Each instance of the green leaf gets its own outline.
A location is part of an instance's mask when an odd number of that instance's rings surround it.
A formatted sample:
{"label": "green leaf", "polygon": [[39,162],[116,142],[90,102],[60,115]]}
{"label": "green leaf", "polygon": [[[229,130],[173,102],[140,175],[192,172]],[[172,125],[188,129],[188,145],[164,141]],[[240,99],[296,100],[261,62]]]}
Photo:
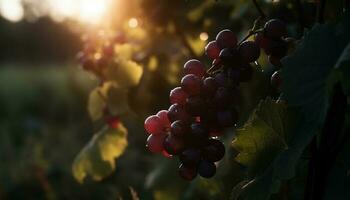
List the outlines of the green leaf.
{"label": "green leaf", "polygon": [[349,80],[350,74],[350,44],[348,44],[346,48],[344,50],[336,64],[336,71],[339,77],[339,80],[342,82],[343,88],[346,94],[349,95],[350,93],[350,78]]}
{"label": "green leaf", "polygon": [[73,175],[78,182],[83,183],[86,177],[89,176],[94,180],[98,181],[111,174],[115,169],[115,159],[121,156],[124,152],[128,144],[127,137],[127,130],[121,123],[118,129],[109,128],[105,127],[93,136],[93,137],[85,147],[81,151],[74,160],[72,168]]}
{"label": "green leaf", "polygon": [[286,140],[289,134],[286,128],[286,105],[283,103],[274,101],[269,98],[265,100],[261,101],[256,109],[252,114],[250,118],[242,128],[237,130],[236,137],[233,143],[233,147],[240,152],[236,157],[236,160],[243,165],[248,167],[248,173],[252,176],[260,175],[265,171],[268,166],[277,155],[280,152],[287,148]]}
{"label": "green leaf", "polygon": [[137,85],[139,82],[143,73],[143,69],[140,65],[135,62],[131,60],[121,59],[116,59],[115,63],[112,64],[108,66],[108,67],[104,72],[104,76],[105,76],[107,80],[117,82],[118,86],[126,88],[132,87]]}
{"label": "green leaf", "polygon": [[128,99],[128,89],[119,86],[114,82],[106,82],[101,86],[96,88],[91,92],[89,96],[88,107],[88,111],[92,120],[96,121],[102,118],[104,113],[104,110],[108,108],[109,112],[114,115],[120,115],[124,114],[129,110]]}

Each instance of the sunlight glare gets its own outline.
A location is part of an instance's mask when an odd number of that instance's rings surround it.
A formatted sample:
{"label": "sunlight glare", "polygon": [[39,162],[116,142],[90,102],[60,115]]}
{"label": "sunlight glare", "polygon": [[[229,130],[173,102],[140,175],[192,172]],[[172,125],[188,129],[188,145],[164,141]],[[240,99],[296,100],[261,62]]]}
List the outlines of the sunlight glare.
{"label": "sunlight glare", "polygon": [[106,13],[107,9],[107,0],[83,0],[85,1],[81,1],[80,14],[80,16],[79,16],[81,20],[86,22],[97,23],[101,22],[101,21]]}
{"label": "sunlight glare", "polygon": [[209,37],[207,33],[206,32],[202,32],[202,34],[201,32],[199,36],[200,40],[205,41],[207,41]]}
{"label": "sunlight glare", "polygon": [[24,11],[21,2],[21,0],[3,0],[1,1],[0,2],[0,11],[2,16],[6,19],[12,22],[16,22],[20,21],[23,17],[24,15]]}

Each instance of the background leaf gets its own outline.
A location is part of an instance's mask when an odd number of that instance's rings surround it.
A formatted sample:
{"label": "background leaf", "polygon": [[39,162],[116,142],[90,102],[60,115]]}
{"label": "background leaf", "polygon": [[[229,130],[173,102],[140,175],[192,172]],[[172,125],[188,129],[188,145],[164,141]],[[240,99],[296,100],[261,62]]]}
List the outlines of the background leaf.
{"label": "background leaf", "polygon": [[94,136],[88,144],[83,148],[74,161],[72,170],[74,175],[75,179],[81,183],[84,181],[87,176],[91,176],[91,178],[98,181],[109,175],[114,171],[115,167],[115,159],[121,156],[125,150],[128,144],[127,139],[127,130],[121,123],[117,129],[109,128],[105,127],[97,133]]}

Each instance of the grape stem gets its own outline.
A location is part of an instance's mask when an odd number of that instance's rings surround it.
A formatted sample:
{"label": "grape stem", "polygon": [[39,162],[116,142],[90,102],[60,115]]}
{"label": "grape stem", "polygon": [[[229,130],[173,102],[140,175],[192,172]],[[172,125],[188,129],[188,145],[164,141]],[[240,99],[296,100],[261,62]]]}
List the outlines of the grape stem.
{"label": "grape stem", "polygon": [[266,16],[264,12],[262,10],[258,4],[256,0],[252,0],[254,5],[258,11],[260,15],[261,18],[266,18]]}

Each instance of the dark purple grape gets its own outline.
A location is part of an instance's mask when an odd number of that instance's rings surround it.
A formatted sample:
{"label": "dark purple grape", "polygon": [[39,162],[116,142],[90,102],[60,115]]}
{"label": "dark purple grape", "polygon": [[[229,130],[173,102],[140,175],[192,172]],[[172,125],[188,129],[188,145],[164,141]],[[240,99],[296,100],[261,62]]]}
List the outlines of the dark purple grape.
{"label": "dark purple grape", "polygon": [[227,75],[225,74],[227,73],[221,72],[219,73],[217,73],[214,78],[216,82],[219,87],[224,87],[228,85],[229,84],[229,80]]}
{"label": "dark purple grape", "polygon": [[207,142],[209,143],[203,148],[203,155],[204,159],[209,161],[212,162],[216,162],[220,160],[224,157],[225,153],[225,147],[221,141],[215,139],[211,139]]}
{"label": "dark purple grape", "polygon": [[218,123],[223,127],[230,127],[234,126],[237,122],[238,118],[238,114],[236,110],[232,111],[227,110],[225,111],[219,111],[217,114]]}
{"label": "dark purple grape", "polygon": [[208,139],[209,134],[209,130],[201,123],[194,123],[192,124],[191,125],[191,132],[189,136],[188,138],[187,136],[187,142],[190,146],[194,146],[197,147],[205,145]]}
{"label": "dark purple grape", "polygon": [[164,148],[164,150],[168,153],[172,155],[177,155],[181,153],[184,149],[185,148],[185,144],[182,138],[173,136],[172,135],[168,135],[165,139],[163,144]]}
{"label": "dark purple grape", "polygon": [[212,41],[208,43],[205,48],[206,55],[210,58],[214,60],[215,59],[219,58],[219,55],[221,50],[216,41]]}
{"label": "dark purple grape", "polygon": [[255,61],[259,58],[260,54],[260,48],[256,42],[252,41],[244,41],[239,47],[239,53],[241,57],[243,63],[250,63]]}
{"label": "dark purple grape", "polygon": [[201,158],[201,152],[200,150],[191,148],[192,149],[188,149],[182,152],[180,156],[180,159],[183,164],[187,166],[197,166]]}
{"label": "dark purple grape", "polygon": [[171,124],[171,134],[172,136],[181,137],[189,133],[190,131],[190,129],[189,124],[183,121],[179,120],[175,121]]}
{"label": "dark purple grape", "polygon": [[265,23],[264,28],[265,33],[268,38],[275,39],[281,39],[281,37],[283,37],[287,35],[287,30],[286,25],[282,20],[276,19],[272,19]]}
{"label": "dark purple grape", "polygon": [[187,74],[189,75],[184,76],[181,81],[181,87],[187,94],[192,95],[196,95],[200,93],[201,85],[201,79],[197,77],[198,76],[191,74]]}
{"label": "dark purple grape", "polygon": [[147,139],[147,143],[146,145],[149,150],[150,151],[154,153],[161,153],[164,149],[164,148],[163,144],[165,139],[167,135],[165,134],[160,134],[156,135],[149,135],[149,137]]}
{"label": "dark purple grape", "polygon": [[203,96],[210,97],[214,96],[218,87],[218,85],[214,78],[210,77],[208,77],[203,80],[201,93]]}
{"label": "dark purple grape", "polygon": [[183,164],[182,163],[179,167],[178,171],[181,178],[183,178],[185,180],[190,181],[194,179],[197,175],[197,167],[191,166],[186,166]]}
{"label": "dark purple grape", "polygon": [[214,163],[209,161],[204,160],[200,161],[200,162],[198,166],[198,174],[202,177],[206,178],[210,178],[214,176],[216,172],[216,167]]}
{"label": "dark purple grape", "polygon": [[225,66],[232,67],[237,67],[240,63],[241,62],[239,54],[237,50],[236,49],[226,48],[222,50],[221,51],[219,57],[221,61]]}
{"label": "dark purple grape", "polygon": [[266,38],[264,34],[265,33],[259,32],[255,34],[255,39],[254,39],[257,44],[258,44],[260,48],[265,49],[270,41],[270,39]]}
{"label": "dark purple grape", "polygon": [[265,53],[268,55],[272,55],[277,58],[281,58],[285,56],[287,54],[288,48],[287,43],[282,40],[274,41],[276,40],[271,40],[268,44],[266,48],[265,49]]}
{"label": "dark purple grape", "polygon": [[231,48],[236,47],[237,43],[237,38],[235,34],[230,30],[228,29],[226,29],[219,32],[216,37],[216,41],[218,45],[221,49],[226,48]]}
{"label": "dark purple grape", "polygon": [[150,134],[159,134],[164,133],[164,127],[162,121],[158,116],[154,115],[152,115],[147,118],[144,123],[145,130]]}
{"label": "dark purple grape", "polygon": [[242,82],[246,82],[251,80],[253,76],[253,73],[254,71],[252,66],[248,64],[249,65],[244,65],[244,66],[240,68],[240,74],[239,79],[240,77],[239,81]]}
{"label": "dark purple grape", "polygon": [[193,116],[198,116],[202,113],[205,108],[205,101],[199,96],[191,96],[186,99],[186,104],[185,108],[188,113]]}
{"label": "dark purple grape", "polygon": [[271,85],[277,89],[280,90],[282,84],[282,80],[283,80],[281,76],[280,71],[277,71],[273,73],[271,77]]}
{"label": "dark purple grape", "polygon": [[238,84],[240,80],[240,70],[238,69],[230,68],[229,70],[228,68],[227,75],[227,76],[231,83]]}
{"label": "dark purple grape", "polygon": [[184,75],[192,74],[198,76],[196,77],[202,78],[204,76],[205,72],[205,68],[203,64],[198,60],[194,59],[192,59],[188,61],[184,64]]}
{"label": "dark purple grape", "polygon": [[181,87],[177,87],[172,90],[171,91],[169,96],[170,100],[171,105],[176,103],[181,105],[185,105],[187,97],[188,97],[188,95]]}
{"label": "dark purple grape", "polygon": [[282,66],[282,62],[281,64],[280,58],[278,58],[272,55],[269,55],[268,58],[269,62],[276,67],[281,68]]}
{"label": "dark purple grape", "polygon": [[168,110],[168,120],[169,118],[170,122],[173,122],[177,120],[181,120],[185,122],[187,122],[191,121],[192,118],[191,117],[186,111],[184,107],[180,105],[175,103],[176,104],[171,105]]}
{"label": "dark purple grape", "polygon": [[214,102],[217,107],[222,108],[227,108],[231,103],[231,97],[232,97],[229,89],[225,87],[219,87],[214,97]]}

